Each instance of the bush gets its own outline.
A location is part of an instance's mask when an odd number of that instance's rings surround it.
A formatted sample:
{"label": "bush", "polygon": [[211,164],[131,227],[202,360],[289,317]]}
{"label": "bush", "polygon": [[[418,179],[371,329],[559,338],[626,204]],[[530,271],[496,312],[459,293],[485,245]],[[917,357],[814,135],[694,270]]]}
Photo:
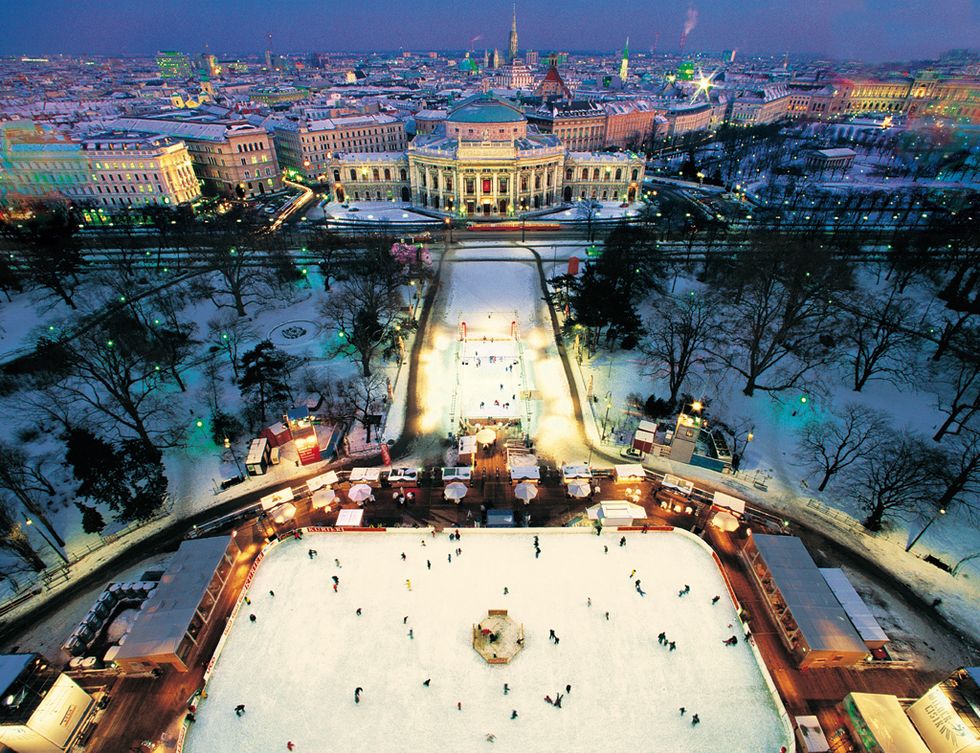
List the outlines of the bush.
{"label": "bush", "polygon": [[673,412],[673,405],[666,399],[657,398],[655,394],[651,394],[646,401],[643,407],[646,415],[651,418],[655,419],[659,419],[672,416]]}
{"label": "bush", "polygon": [[223,446],[226,437],[233,442],[237,440],[244,432],[245,428],[241,420],[236,417],[218,410],[213,413],[211,423],[212,439],[216,445]]}

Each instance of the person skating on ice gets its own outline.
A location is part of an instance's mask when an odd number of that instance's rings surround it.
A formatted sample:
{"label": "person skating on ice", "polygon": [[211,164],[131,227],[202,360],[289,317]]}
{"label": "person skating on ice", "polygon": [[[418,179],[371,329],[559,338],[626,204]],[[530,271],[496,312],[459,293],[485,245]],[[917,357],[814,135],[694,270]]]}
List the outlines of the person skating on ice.
{"label": "person skating on ice", "polygon": [[234,710],[236,714],[236,716],[242,716],[245,712],[245,705],[243,704],[238,704],[240,705],[236,706]]}
{"label": "person skating on ice", "polygon": [[354,698],[355,704],[359,704],[360,700],[360,696],[363,691],[363,687],[356,687],[354,693]]}

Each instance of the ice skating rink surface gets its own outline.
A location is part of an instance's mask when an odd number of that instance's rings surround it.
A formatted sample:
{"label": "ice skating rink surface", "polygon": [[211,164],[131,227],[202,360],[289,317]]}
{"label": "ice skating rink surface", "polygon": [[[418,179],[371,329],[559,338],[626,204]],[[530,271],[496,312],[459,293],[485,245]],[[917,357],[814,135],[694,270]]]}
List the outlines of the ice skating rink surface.
{"label": "ice skating rink surface", "polygon": [[[324,533],[284,542],[268,552],[256,575],[212,677],[184,747],[191,753],[230,753],[285,750],[287,741],[295,742],[297,752],[467,751],[488,748],[487,734],[495,735],[492,750],[531,753],[618,751],[773,753],[792,743],[754,655],[744,640],[722,578],[709,554],[682,533],[627,533],[623,548],[615,531],[594,534],[548,529],[503,532],[463,529],[459,542],[447,535],[402,529],[386,533]],[[510,665],[489,666],[471,647],[472,628],[490,609],[506,609],[526,630],[526,647]],[[677,644],[675,652],[657,643],[660,631]],[[533,534],[540,535],[541,557],[534,559]],[[560,710],[543,700],[564,693]],[[739,644],[728,648],[722,642],[736,632]],[[360,704],[353,703],[356,687],[363,687]],[[247,707],[240,719],[233,710],[239,703]],[[331,587],[334,574],[340,578],[338,593]],[[700,715],[700,726],[690,725],[693,713]],[[548,640],[553,628],[561,643]],[[637,577],[646,595],[636,593]],[[677,596],[687,584],[691,593]]]}

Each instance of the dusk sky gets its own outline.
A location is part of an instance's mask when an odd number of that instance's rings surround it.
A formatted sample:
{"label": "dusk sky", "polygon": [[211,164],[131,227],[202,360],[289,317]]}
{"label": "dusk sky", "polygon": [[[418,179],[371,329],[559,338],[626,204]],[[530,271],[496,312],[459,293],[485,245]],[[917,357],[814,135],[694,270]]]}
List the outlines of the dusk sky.
{"label": "dusk sky", "polygon": [[[266,33],[273,33],[273,49],[278,52],[347,50],[464,49],[476,38],[473,46],[506,48],[511,2],[460,0],[358,0],[343,3],[313,0],[0,0],[0,54],[76,53],[147,54],[166,48],[198,53],[207,42],[215,54],[263,51]],[[694,0],[622,0],[614,3],[601,0],[526,0],[517,4],[521,49],[612,49],[620,47],[629,33],[633,50],[676,50],[686,18],[697,19],[686,46],[689,50],[736,48],[747,54],[795,52],[814,53],[876,61],[932,57],[951,47],[976,47],[980,41],[980,0]]]}

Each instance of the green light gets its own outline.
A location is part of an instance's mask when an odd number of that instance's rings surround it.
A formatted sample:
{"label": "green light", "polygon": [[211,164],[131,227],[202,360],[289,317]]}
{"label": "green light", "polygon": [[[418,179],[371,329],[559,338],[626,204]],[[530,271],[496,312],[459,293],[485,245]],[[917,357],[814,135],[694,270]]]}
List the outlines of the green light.
{"label": "green light", "polygon": [[153,322],[155,325],[159,325],[160,324],[160,320],[158,318],[154,318]]}
{"label": "green light", "polygon": [[235,248],[231,248],[229,253],[233,256],[236,255],[237,255],[237,251]]}
{"label": "green light", "polygon": [[223,340],[227,340],[228,338],[228,337],[227,333],[222,333],[221,337],[222,337]]}
{"label": "green light", "polygon": [[339,339],[343,339],[347,336],[346,335],[344,331],[340,331],[339,333],[338,331],[338,337]]}
{"label": "green light", "polygon": [[155,371],[160,371],[160,367],[159,365],[155,365],[154,368]]}
{"label": "green light", "polygon": [[111,348],[114,347],[114,341],[110,339],[111,340],[107,340],[107,346]]}
{"label": "green light", "polygon": [[197,428],[201,428],[205,425],[204,424],[203,420],[199,419],[197,419],[195,423],[197,427]]}
{"label": "green light", "polygon": [[800,400],[801,404],[804,404],[808,402],[808,400],[807,396],[804,395],[800,397]]}
{"label": "green light", "polygon": [[304,276],[308,274],[308,269],[304,268],[301,271],[302,275],[304,275]]}
{"label": "green light", "polygon": [[49,325],[48,330],[50,331],[54,331],[55,329],[56,328],[52,325]]}
{"label": "green light", "polygon": [[120,295],[119,300],[121,303],[125,303],[126,302],[126,298],[124,295]]}

